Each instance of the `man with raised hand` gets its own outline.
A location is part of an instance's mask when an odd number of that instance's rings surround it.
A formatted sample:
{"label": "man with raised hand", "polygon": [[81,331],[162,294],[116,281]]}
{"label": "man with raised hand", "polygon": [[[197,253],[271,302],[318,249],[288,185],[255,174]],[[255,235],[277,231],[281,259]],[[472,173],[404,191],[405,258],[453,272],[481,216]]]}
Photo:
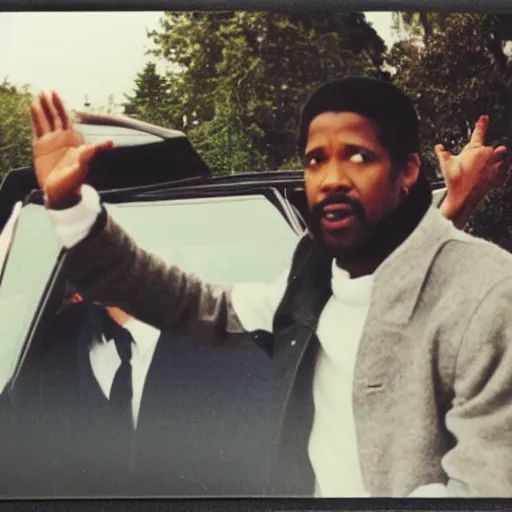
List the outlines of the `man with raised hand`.
{"label": "man with raised hand", "polygon": [[[418,118],[409,99],[391,84],[364,78],[349,78],[328,83],[314,93],[303,108],[297,145],[304,162],[305,189],[310,211],[309,232],[300,240],[288,272],[271,285],[245,284],[228,289],[205,283],[139,249],[129,236],[108,216],[95,191],[83,183],[91,157],[112,144],[74,145],[68,117],[57,95],[39,97],[32,105],[35,168],[55,230],[67,249],[67,273],[84,298],[119,307],[143,321],[165,331],[188,329],[212,345],[221,346],[231,334],[243,334],[257,344],[265,332],[273,334],[270,353],[275,361],[279,384],[286,392],[269,495],[335,497],[360,496],[512,496],[512,325],[509,319],[512,303],[512,257],[498,247],[460,232],[432,206],[430,186],[420,166]],[[459,187],[444,207],[454,214],[465,209],[458,199],[482,182],[464,173],[467,162],[477,149],[491,178],[498,173],[505,148],[484,148],[476,133],[465,155],[445,159],[445,176],[454,177]]]}

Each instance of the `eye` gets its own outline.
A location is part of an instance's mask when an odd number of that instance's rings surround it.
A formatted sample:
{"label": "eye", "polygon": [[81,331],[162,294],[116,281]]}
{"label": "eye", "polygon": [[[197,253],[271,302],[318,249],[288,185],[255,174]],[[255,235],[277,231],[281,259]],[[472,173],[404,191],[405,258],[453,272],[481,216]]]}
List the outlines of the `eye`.
{"label": "eye", "polygon": [[372,154],[369,152],[365,150],[358,149],[353,152],[349,159],[351,163],[364,164],[369,163],[372,159]]}
{"label": "eye", "polygon": [[308,168],[312,168],[319,165],[323,160],[323,158],[319,155],[306,155],[303,159],[303,167],[307,169]]}

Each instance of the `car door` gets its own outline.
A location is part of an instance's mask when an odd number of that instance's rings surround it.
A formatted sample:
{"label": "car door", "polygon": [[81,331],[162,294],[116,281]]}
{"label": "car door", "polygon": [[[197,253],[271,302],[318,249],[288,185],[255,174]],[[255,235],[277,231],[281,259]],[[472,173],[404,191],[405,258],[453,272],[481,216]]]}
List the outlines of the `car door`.
{"label": "car door", "polygon": [[[161,435],[161,431],[173,431],[172,443],[164,443],[138,463],[148,465],[143,473],[157,480],[154,468],[165,464],[179,453],[179,469],[186,479],[201,480],[203,495],[257,494],[262,491],[272,455],[272,442],[282,398],[274,386],[272,361],[257,347],[227,350],[210,349],[184,335],[172,337],[172,349],[169,354],[170,376],[165,405],[147,412],[145,422],[146,438]],[[287,269],[300,234],[277,206],[283,199],[267,199],[277,192],[270,188],[264,193],[238,195],[233,193],[215,197],[196,197],[151,201],[135,201],[107,205],[109,212],[142,247],[171,263],[176,264],[208,281],[221,283],[252,282],[271,282]],[[42,206],[30,204],[24,207],[18,223],[0,289],[0,311],[11,315],[15,321],[10,329],[4,326],[4,333],[9,349],[9,366],[6,359],[2,374],[12,393],[26,395],[27,384],[34,391],[32,373],[45,340],[45,330],[58,307],[63,291],[60,267],[62,254]],[[14,278],[37,252],[38,256],[18,293],[20,297],[12,303]],[[153,487],[158,495],[166,490]]]}

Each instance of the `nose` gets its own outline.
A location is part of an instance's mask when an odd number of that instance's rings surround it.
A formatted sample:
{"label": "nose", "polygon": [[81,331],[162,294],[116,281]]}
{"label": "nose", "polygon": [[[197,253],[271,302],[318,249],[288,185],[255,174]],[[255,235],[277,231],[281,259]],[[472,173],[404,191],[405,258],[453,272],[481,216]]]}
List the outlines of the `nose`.
{"label": "nose", "polygon": [[335,192],[347,192],[352,188],[352,184],[346,171],[341,163],[336,161],[333,161],[324,167],[324,173],[321,185],[321,189],[323,193],[327,194]]}

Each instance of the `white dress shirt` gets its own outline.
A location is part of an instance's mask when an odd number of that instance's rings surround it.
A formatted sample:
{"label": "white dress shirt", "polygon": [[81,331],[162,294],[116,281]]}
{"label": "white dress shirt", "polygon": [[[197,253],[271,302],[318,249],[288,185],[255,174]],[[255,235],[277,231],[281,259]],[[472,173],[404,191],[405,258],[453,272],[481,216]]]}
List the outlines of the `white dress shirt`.
{"label": "white dress shirt", "polygon": [[[316,480],[315,497],[358,497],[366,495],[362,479],[357,448],[356,432],[352,407],[352,383],[358,346],[368,311],[372,281],[372,276],[351,280],[347,274],[333,263],[333,275],[332,279],[333,295],[320,315],[317,335],[321,345],[315,371],[313,389],[315,413],[308,449]],[[231,295],[233,307],[242,325],[247,331],[262,330],[271,331],[274,314],[285,292],[289,272],[285,272],[277,281],[270,285],[256,284],[236,284]],[[91,186],[83,185],[81,202],[70,209],[58,211],[48,210],[57,234],[65,247],[71,248],[89,233],[101,209],[99,195]],[[411,496],[418,497],[445,497],[447,488],[442,484],[433,482],[415,490]],[[112,385],[114,370],[110,378],[101,377],[105,391]],[[117,353],[113,346],[116,358],[109,356],[119,364]]]}
{"label": "white dress shirt", "polygon": [[[127,329],[133,337],[131,362],[132,372],[132,416],[135,429],[137,427],[139,414],[144,386],[160,334],[160,331],[149,325],[131,318],[123,327]],[[109,399],[114,377],[121,363],[113,338],[108,340],[103,336],[103,341],[92,344],[89,355],[93,373],[104,395]]]}

